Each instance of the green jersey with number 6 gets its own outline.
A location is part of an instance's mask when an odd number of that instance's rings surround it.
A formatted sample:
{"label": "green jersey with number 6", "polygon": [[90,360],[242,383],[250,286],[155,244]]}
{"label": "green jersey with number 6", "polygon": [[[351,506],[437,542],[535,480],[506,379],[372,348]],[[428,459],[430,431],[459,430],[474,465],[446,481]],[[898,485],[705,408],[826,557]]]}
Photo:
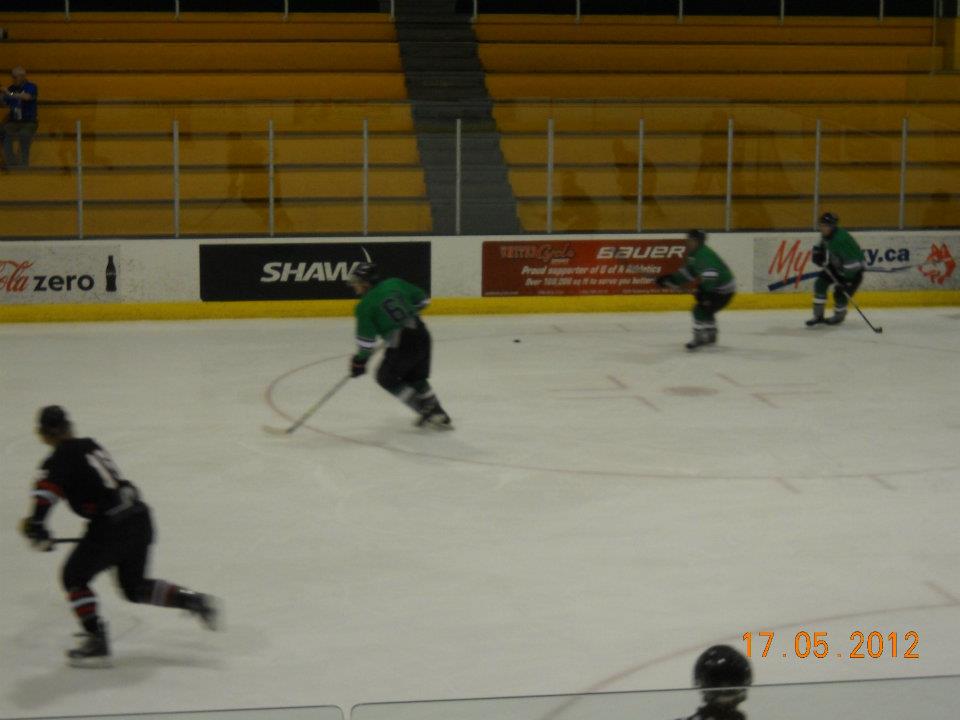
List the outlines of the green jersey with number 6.
{"label": "green jersey with number 6", "polygon": [[363,358],[370,356],[376,344],[376,337],[381,337],[391,347],[396,347],[402,329],[416,327],[420,310],[429,305],[429,299],[424,291],[412,284],[399,278],[388,278],[371,287],[364,295],[357,305],[355,311],[357,330],[358,355]]}

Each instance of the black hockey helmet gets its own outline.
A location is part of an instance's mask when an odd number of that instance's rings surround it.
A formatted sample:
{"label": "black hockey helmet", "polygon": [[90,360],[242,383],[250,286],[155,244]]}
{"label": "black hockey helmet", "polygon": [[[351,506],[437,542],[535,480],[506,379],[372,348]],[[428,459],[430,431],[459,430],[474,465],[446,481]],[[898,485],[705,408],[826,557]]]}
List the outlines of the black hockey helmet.
{"label": "black hockey helmet", "polygon": [[65,410],[60,406],[56,405],[52,405],[41,408],[38,417],[38,431],[43,434],[48,435],[55,435],[67,430],[70,426],[70,421]]}
{"label": "black hockey helmet", "polygon": [[687,238],[693,240],[697,241],[700,245],[706,243],[706,234],[702,231],[698,229],[692,229],[687,232]]}
{"label": "black hockey helmet", "polygon": [[736,705],[746,699],[746,692],[743,688],[752,684],[752,672],[748,659],[733,647],[726,645],[717,645],[709,648],[698,657],[694,667],[694,684],[704,691],[704,698],[709,703],[717,705]]}
{"label": "black hockey helmet", "polygon": [[359,262],[353,269],[347,279],[349,282],[360,281],[368,283],[372,285],[377,283],[381,279],[378,267],[373,262]]}
{"label": "black hockey helmet", "polygon": [[831,227],[836,227],[839,222],[839,218],[831,212],[825,212],[820,216],[818,224],[827,225]]}

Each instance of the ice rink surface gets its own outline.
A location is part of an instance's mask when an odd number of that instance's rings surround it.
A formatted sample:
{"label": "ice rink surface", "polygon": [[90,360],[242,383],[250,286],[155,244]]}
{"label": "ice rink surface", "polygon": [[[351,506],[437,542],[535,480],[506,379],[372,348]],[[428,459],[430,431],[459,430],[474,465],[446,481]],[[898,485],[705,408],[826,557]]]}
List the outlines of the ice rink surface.
{"label": "ice rink surface", "polygon": [[[806,312],[723,312],[719,347],[687,354],[687,313],[426,318],[435,340],[433,383],[457,427],[453,433],[413,428],[410,412],[367,377],[352,381],[291,438],[271,437],[261,427],[287,425],[345,374],[354,334],[351,319],[280,320],[0,326],[0,526],[0,717],[303,705],[688,686],[694,657],[717,641],[744,648],[744,632],[776,631],[769,657],[753,659],[756,684],[960,673],[960,308],[872,311],[885,333],[874,335],[854,313],[842,327],[805,329]],[[178,611],[125,604],[107,574],[94,583],[111,626],[116,668],[102,672],[68,668],[62,659],[76,626],[57,583],[66,547],[49,554],[31,552],[17,532],[35,468],[47,452],[32,433],[37,407],[60,403],[72,414],[79,434],[100,440],[152,506],[159,533],[151,574],[223,597],[228,628],[212,634]],[[919,658],[851,659],[852,632],[891,634],[917,631]],[[798,660],[793,641],[799,631],[829,633],[830,656]],[[82,523],[61,505],[49,523],[59,535],[76,535]]]}

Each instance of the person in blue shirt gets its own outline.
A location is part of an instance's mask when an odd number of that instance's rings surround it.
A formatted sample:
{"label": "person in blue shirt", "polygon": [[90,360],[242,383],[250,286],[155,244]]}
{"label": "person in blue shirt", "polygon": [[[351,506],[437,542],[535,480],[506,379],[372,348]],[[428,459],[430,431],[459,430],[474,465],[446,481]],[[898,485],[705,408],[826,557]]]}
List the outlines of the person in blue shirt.
{"label": "person in blue shirt", "polygon": [[[38,126],[37,107],[38,88],[35,84],[27,80],[25,68],[17,66],[11,72],[13,84],[2,90],[3,103],[10,109],[4,125],[3,151],[7,168],[29,166],[29,157],[30,147]],[[15,153],[14,148],[15,141],[19,143],[19,153]]]}

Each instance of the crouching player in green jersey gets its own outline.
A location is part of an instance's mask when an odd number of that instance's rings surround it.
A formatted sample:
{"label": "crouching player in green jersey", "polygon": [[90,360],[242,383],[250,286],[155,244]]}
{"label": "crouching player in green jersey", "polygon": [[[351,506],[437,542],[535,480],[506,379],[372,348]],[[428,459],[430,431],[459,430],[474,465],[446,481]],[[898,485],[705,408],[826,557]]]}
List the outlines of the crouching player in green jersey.
{"label": "crouching player in green jersey", "polygon": [[366,365],[375,348],[377,336],[383,339],[387,347],[384,359],[378,369],[376,377],[378,384],[410,407],[419,416],[416,424],[450,428],[451,420],[439,403],[429,383],[431,352],[431,338],[418,313],[429,304],[429,299],[421,289],[399,278],[380,279],[377,267],[372,263],[358,263],[347,280],[356,294],[361,298],[355,309],[357,352],[351,359],[350,372],[353,378],[366,373]]}
{"label": "crouching player in green jersey", "polygon": [[[822,323],[834,325],[843,322],[847,311],[848,300],[855,294],[863,279],[865,264],[864,254],[858,244],[846,230],[839,226],[837,217],[828,211],[819,218],[821,241],[814,247],[811,258],[813,263],[823,268],[814,283],[813,317],[805,323],[808,327]],[[824,314],[828,290],[831,284],[835,284],[834,293],[834,314],[825,320]]]}
{"label": "crouching player in green jersey", "polygon": [[736,285],[734,277],[729,268],[717,254],[706,245],[706,234],[699,230],[690,230],[686,236],[687,256],[684,266],[677,272],[656,278],[656,283],[661,287],[678,289],[691,283],[698,283],[694,292],[696,303],[693,310],[693,339],[684,346],[689,350],[693,350],[703,345],[715,343],[718,335],[715,314],[727,305],[735,295]]}

